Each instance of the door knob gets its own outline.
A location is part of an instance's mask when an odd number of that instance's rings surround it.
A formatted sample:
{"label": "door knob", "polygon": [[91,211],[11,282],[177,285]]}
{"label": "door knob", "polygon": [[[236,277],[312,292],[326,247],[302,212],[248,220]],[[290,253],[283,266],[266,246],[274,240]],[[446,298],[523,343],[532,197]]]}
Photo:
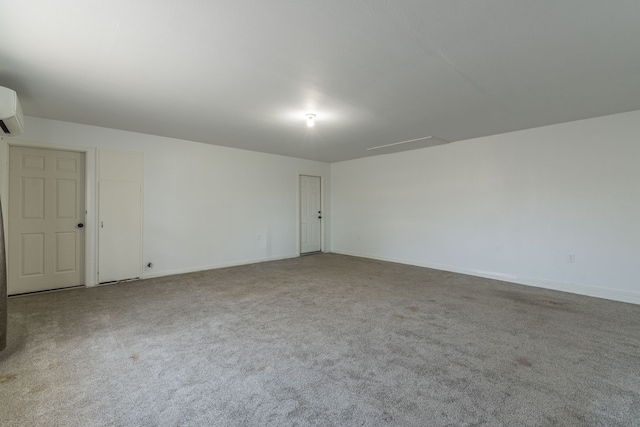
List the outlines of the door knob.
{"label": "door knob", "polygon": [[84,224],[82,223],[80,223],[78,224],[77,225],[78,228],[83,228],[84,226]]}
{"label": "door knob", "polygon": [[318,216],[319,219],[323,218],[321,217],[323,216]]}

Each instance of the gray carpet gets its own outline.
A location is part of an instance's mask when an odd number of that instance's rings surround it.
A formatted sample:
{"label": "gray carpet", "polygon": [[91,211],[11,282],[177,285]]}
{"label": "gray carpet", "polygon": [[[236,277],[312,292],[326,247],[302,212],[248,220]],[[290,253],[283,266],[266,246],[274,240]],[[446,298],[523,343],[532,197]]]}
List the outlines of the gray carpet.
{"label": "gray carpet", "polygon": [[158,425],[281,426],[332,425],[349,426],[502,425],[621,426],[640,425],[640,306],[521,286],[440,271],[330,254],[293,259],[88,289],[82,289],[9,299],[8,348],[0,354],[0,422],[4,426],[153,426]]}

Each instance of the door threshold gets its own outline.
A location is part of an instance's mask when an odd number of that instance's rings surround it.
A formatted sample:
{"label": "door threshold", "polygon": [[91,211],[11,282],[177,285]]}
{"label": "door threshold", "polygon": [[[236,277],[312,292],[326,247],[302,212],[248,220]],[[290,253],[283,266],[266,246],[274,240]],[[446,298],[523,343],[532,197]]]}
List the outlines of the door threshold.
{"label": "door threshold", "polygon": [[78,285],[76,286],[66,287],[47,290],[36,291],[17,294],[9,295],[8,297],[9,299],[34,295],[64,291],[83,288],[87,288],[86,287],[85,285]]}
{"label": "door threshold", "polygon": [[102,282],[99,283],[95,286],[104,286],[118,284],[131,282],[140,280],[140,277],[136,277],[134,278],[122,279],[118,280]]}
{"label": "door threshold", "polygon": [[323,253],[322,251],[315,251],[311,252],[301,253],[300,256],[304,256],[315,255]]}

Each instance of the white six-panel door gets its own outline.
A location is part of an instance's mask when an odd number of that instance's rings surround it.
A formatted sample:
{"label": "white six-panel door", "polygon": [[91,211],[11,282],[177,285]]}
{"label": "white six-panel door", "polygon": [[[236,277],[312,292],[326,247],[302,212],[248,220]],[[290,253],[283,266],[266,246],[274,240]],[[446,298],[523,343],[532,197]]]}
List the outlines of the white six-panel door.
{"label": "white six-panel door", "polygon": [[322,215],[321,208],[321,178],[316,176],[310,176],[300,175],[300,252],[303,253],[317,252],[321,250]]}
{"label": "white six-panel door", "polygon": [[9,190],[8,291],[9,295],[76,286],[84,284],[84,250],[85,234],[84,229],[85,207],[85,166],[84,153],[23,147],[9,147]]}

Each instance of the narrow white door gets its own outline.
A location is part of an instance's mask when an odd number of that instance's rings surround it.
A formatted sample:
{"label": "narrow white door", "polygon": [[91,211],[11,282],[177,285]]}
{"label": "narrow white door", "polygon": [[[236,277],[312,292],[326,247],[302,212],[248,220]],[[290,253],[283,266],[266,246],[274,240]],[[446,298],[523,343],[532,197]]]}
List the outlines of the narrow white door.
{"label": "narrow white door", "polygon": [[321,178],[316,176],[309,176],[301,175],[300,178],[300,241],[300,252],[303,253],[317,252],[321,250],[322,215],[321,206]]}
{"label": "narrow white door", "polygon": [[99,186],[99,222],[99,283],[103,283],[140,277],[142,264],[140,243],[141,239],[141,183],[124,181],[100,181]]}
{"label": "narrow white door", "polygon": [[8,294],[17,294],[75,286],[84,284],[84,244],[85,192],[84,153],[21,147],[10,147],[9,196]]}
{"label": "narrow white door", "polygon": [[143,159],[141,153],[100,150],[98,154],[98,172],[99,176],[98,191],[98,283],[104,283],[139,278],[142,272],[142,177]]}

